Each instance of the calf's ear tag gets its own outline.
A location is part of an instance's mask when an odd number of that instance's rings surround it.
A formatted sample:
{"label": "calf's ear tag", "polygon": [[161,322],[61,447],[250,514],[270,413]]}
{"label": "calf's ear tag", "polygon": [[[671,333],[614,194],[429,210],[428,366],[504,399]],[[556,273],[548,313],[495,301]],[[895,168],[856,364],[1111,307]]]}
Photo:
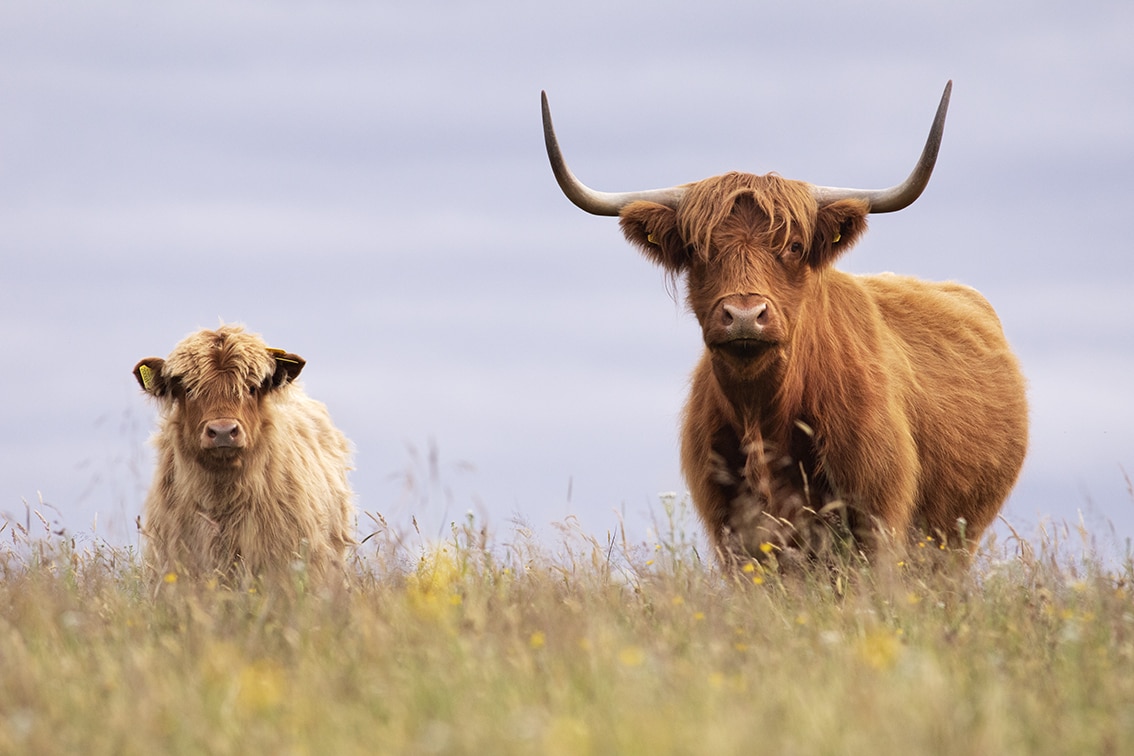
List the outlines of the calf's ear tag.
{"label": "calf's ear tag", "polygon": [[657,239],[653,233],[649,233],[647,236],[647,240],[650,244],[659,245],[659,243]]}
{"label": "calf's ear tag", "polygon": [[286,350],[268,347],[267,350],[277,361],[286,362],[292,364],[298,364],[297,361],[288,357]]}
{"label": "calf's ear tag", "polygon": [[143,384],[144,389],[148,391],[152,390],[154,379],[154,371],[149,366],[142,364],[138,368]]}
{"label": "calf's ear tag", "polygon": [[834,236],[832,240],[832,244],[837,244],[841,239],[841,233],[840,231],[836,231]]}

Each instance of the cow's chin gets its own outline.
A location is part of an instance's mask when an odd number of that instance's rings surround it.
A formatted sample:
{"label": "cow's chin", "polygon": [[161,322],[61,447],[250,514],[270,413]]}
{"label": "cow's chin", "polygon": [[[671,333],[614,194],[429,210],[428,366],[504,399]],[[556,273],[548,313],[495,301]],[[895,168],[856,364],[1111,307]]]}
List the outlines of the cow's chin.
{"label": "cow's chin", "polygon": [[778,342],[760,339],[734,339],[707,345],[712,357],[718,377],[723,379],[727,376],[729,383],[758,380],[779,361],[782,351]]}
{"label": "cow's chin", "polygon": [[234,447],[221,447],[223,448],[201,449],[196,457],[203,468],[211,472],[222,473],[240,469],[243,464],[243,449]]}
{"label": "cow's chin", "polygon": [[777,342],[765,339],[745,338],[739,338],[706,345],[716,358],[745,371],[754,369],[758,371],[768,363],[775,360],[779,351]]}
{"label": "cow's chin", "polygon": [[773,341],[751,338],[741,338],[726,341],[710,346],[713,351],[739,363],[753,363],[762,359],[778,345]]}

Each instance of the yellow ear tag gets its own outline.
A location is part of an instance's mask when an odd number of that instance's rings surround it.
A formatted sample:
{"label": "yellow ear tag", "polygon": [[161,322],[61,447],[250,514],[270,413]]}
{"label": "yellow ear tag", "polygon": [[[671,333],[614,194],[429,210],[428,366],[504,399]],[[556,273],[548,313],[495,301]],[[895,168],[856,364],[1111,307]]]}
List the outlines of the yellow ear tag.
{"label": "yellow ear tag", "polygon": [[154,371],[148,366],[143,364],[139,366],[139,374],[142,379],[144,389],[148,391],[152,389],[153,385],[153,379]]}
{"label": "yellow ear tag", "polygon": [[268,347],[266,351],[279,361],[295,364],[297,364],[295,360],[285,358],[284,355],[287,354],[286,350]]}
{"label": "yellow ear tag", "polygon": [[659,245],[659,243],[655,236],[651,233],[647,235],[647,241],[652,244]]}
{"label": "yellow ear tag", "polygon": [[832,241],[833,244],[838,243],[841,239],[841,232],[837,231],[836,231],[835,235]]}

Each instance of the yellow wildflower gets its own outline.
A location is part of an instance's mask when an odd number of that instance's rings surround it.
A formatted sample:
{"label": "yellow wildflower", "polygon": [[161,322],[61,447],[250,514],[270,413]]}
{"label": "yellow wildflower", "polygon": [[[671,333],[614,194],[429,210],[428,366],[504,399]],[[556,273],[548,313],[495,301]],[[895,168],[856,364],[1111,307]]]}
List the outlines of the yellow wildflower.
{"label": "yellow wildflower", "polygon": [[887,669],[893,666],[901,650],[901,644],[896,635],[880,630],[870,633],[861,639],[857,649],[860,655],[867,664],[876,669]]}
{"label": "yellow wildflower", "polygon": [[618,658],[621,664],[628,667],[632,667],[641,666],[645,660],[645,653],[639,646],[628,646],[623,648],[619,651]]}
{"label": "yellow wildflower", "polygon": [[266,660],[260,660],[244,666],[238,674],[238,687],[237,703],[244,710],[254,712],[262,712],[275,707],[283,700],[285,681],[282,669],[276,663]]}

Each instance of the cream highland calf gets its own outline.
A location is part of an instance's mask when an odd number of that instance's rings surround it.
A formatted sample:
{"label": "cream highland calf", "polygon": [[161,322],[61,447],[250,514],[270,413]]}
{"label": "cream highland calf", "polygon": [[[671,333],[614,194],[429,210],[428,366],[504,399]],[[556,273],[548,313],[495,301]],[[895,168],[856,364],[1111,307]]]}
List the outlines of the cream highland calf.
{"label": "cream highland calf", "polygon": [[346,437],[334,426],[324,405],[308,397],[295,381],[306,363],[300,356],[269,348],[260,337],[232,324],[192,334],[179,343],[167,358],[145,358],[134,367],[134,375],[146,393],[160,401],[162,416],[156,437],[157,469],[145,505],[145,560],[162,575],[215,576],[232,581],[259,578],[277,580],[304,573],[321,580],[340,570],[353,540],[354,511],[353,494],[347,479],[352,453]]}

